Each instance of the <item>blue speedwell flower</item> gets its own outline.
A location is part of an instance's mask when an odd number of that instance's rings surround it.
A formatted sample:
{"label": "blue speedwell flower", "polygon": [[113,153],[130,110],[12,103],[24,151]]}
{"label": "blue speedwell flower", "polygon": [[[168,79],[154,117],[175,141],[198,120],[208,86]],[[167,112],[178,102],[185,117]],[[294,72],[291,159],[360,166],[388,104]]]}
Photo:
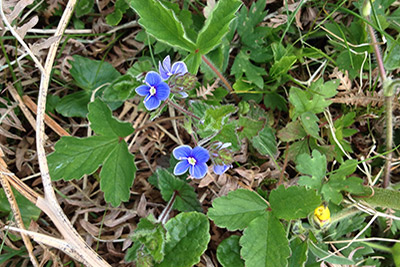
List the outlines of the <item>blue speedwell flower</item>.
{"label": "blue speedwell flower", "polygon": [[209,152],[205,148],[198,146],[192,149],[189,145],[183,145],[178,147],[173,150],[173,156],[177,159],[182,161],[178,162],[174,169],[174,175],[181,175],[185,173],[189,169],[190,175],[194,178],[199,179],[203,178],[206,174],[208,168],[206,163],[209,159]]}
{"label": "blue speedwell flower", "polygon": [[163,61],[163,63],[159,62],[159,71],[161,76],[163,80],[166,80],[171,76],[175,74],[182,75],[188,72],[187,67],[185,63],[181,61],[176,62],[171,66],[171,61],[169,56],[167,56]]}
{"label": "blue speedwell flower", "polygon": [[160,106],[161,101],[165,100],[169,97],[170,89],[168,85],[164,82],[162,80],[159,74],[153,71],[147,73],[145,80],[145,85],[140,86],[135,89],[136,93],[142,96],[145,96],[144,103],[145,107],[149,110],[154,110]]}

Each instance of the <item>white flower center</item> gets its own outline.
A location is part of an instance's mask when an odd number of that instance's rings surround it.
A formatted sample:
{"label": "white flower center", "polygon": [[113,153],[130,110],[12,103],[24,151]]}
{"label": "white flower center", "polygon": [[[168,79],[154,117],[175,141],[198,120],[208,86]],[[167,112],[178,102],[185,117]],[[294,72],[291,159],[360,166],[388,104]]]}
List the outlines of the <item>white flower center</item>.
{"label": "white flower center", "polygon": [[156,94],[156,88],[153,86],[151,86],[149,91],[151,96],[152,96]]}
{"label": "white flower center", "polygon": [[192,157],[188,157],[187,159],[189,164],[193,166],[196,164],[196,159]]}

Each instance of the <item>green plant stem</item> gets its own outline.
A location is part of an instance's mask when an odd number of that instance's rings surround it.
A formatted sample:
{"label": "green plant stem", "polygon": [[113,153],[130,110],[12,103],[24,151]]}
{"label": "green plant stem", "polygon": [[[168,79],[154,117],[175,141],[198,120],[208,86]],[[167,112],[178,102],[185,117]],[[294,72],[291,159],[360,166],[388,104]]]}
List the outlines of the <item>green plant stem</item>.
{"label": "green plant stem", "polygon": [[191,112],[184,109],[168,99],[164,102],[170,105],[176,109],[187,115],[196,119],[200,121],[202,119]]}
{"label": "green plant stem", "polygon": [[361,243],[366,245],[374,249],[389,253],[392,253],[392,249],[388,247],[375,243],[369,242],[363,242],[365,241],[361,242]]}

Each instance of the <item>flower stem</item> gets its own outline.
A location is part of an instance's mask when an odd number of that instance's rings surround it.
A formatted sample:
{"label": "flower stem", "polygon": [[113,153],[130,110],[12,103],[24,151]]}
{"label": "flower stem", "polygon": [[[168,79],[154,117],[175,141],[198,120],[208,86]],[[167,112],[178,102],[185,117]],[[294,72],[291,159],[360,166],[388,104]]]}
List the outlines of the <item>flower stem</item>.
{"label": "flower stem", "polygon": [[[232,93],[235,93],[233,89],[227,80],[215,66],[209,61],[205,55],[202,55],[202,59],[211,69],[216,75],[223,83],[228,90]],[[234,94],[234,97],[237,102],[239,102],[240,99],[238,98],[236,94]]]}
{"label": "flower stem", "polygon": [[179,106],[175,103],[168,99],[164,102],[170,105],[176,109],[187,115],[200,121],[202,119],[191,112],[189,111],[188,111],[183,108]]}
{"label": "flower stem", "polygon": [[176,199],[177,193],[178,192],[174,191],[172,196],[167,205],[162,212],[159,217],[157,221],[163,223],[161,224],[165,224],[166,220],[167,217],[168,219],[168,216],[172,209],[172,207]]}

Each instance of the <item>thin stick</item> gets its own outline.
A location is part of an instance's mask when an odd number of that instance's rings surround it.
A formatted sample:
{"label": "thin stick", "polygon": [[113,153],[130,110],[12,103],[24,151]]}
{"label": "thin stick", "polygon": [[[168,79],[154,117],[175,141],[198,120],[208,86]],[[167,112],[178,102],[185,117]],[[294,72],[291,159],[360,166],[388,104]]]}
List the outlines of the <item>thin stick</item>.
{"label": "thin stick", "polygon": [[[10,185],[5,175],[1,172],[0,173],[0,182],[3,188],[10,205],[12,211],[14,215],[17,226],[17,227],[25,230],[25,228],[20,211]],[[21,234],[22,238],[29,255],[30,259],[32,263],[35,267],[39,266],[39,264],[33,253],[33,247],[31,242],[29,238],[26,234],[22,233]]]}
{"label": "thin stick", "polygon": [[[56,122],[49,116],[46,114],[45,113],[45,118],[44,120],[46,124],[47,125],[55,132],[60,136],[70,136],[70,134],[65,130]],[[35,114],[37,113],[37,106],[32,100],[29,96],[25,95],[22,98],[26,106]]]}
{"label": "thin stick", "polygon": [[35,63],[42,73],[44,72],[44,70],[43,66],[38,59],[29,48],[27,44],[24,41],[9,23],[7,18],[4,13],[3,8],[3,2],[4,1],[0,0],[0,14],[3,21],[6,26],[10,31],[12,34],[24,48],[26,51],[31,57]]}
{"label": "thin stick", "polygon": [[31,125],[34,130],[36,130],[36,123],[35,119],[32,115],[28,108],[26,106],[24,102],[21,98],[17,91],[10,82],[7,87],[8,90],[14,99],[18,104],[24,115],[28,121]]}
{"label": "thin stick", "polygon": [[50,216],[51,215],[55,217],[54,223],[65,239],[74,247],[77,260],[88,266],[110,266],[107,262],[102,259],[92,248],[90,248],[75,229],[62,210],[57,201],[52,185],[48,167],[46,155],[44,147],[44,120],[46,101],[47,91],[49,86],[50,76],[57,50],[60,43],[62,34],[68,23],[73,12],[74,7],[77,1],[75,0],[70,0],[67,5],[61,18],[54,36],[58,37],[56,41],[50,46],[43,71],[41,75],[41,80],[38,100],[38,104],[36,124],[36,136],[37,152],[45,195],[44,199],[42,198],[38,198],[37,205],[39,207]]}

